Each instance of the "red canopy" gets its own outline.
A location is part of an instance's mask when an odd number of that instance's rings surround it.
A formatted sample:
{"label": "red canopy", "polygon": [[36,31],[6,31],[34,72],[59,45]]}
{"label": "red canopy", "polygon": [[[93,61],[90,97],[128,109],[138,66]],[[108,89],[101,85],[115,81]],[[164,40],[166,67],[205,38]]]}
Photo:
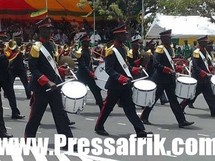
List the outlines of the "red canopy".
{"label": "red canopy", "polygon": [[[74,19],[79,20],[77,21],[82,21],[83,17],[81,16],[87,15],[90,11],[91,13],[92,9],[88,3],[87,5],[82,8],[77,7],[76,4],[80,1],[78,0],[51,0],[47,0],[47,6],[46,5],[46,0],[0,0],[0,19],[6,18],[15,19],[41,19],[41,17],[36,17],[32,18],[30,15],[32,13],[42,9],[47,8],[48,10],[47,15],[57,20],[61,20],[62,18],[71,20]],[[87,17],[87,21],[92,21],[92,17]]]}

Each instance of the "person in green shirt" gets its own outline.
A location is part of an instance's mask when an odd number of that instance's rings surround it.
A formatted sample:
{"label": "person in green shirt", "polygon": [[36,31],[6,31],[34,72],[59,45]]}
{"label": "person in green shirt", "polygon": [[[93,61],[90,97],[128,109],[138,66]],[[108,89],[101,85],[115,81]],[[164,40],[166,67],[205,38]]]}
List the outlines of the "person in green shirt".
{"label": "person in green shirt", "polygon": [[182,47],[182,53],[184,58],[187,59],[191,57],[192,51],[192,47],[188,44],[188,40],[184,40],[184,45]]}

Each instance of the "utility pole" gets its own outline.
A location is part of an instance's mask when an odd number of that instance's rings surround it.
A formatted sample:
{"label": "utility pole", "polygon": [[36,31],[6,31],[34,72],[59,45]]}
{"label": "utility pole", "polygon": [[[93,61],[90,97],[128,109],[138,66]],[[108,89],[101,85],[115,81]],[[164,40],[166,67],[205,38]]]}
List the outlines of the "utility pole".
{"label": "utility pole", "polygon": [[145,13],[144,8],[144,0],[142,0],[142,8],[141,21],[141,35],[143,41],[144,39],[144,11]]}

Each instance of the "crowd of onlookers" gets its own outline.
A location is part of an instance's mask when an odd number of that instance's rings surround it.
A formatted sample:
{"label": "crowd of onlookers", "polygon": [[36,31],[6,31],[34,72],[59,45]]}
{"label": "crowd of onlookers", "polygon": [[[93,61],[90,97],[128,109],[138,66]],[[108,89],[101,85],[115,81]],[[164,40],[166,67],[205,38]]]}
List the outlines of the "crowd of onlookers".
{"label": "crowd of onlookers", "polygon": [[[64,19],[61,21],[54,21],[54,25],[53,38],[58,44],[69,44],[73,41],[76,41],[76,36],[77,38],[78,33],[85,32],[86,32],[91,36],[94,32],[92,23],[90,23],[84,19],[83,20],[82,22],[78,22],[74,19],[69,22]],[[36,25],[35,25],[37,21],[14,20],[6,19],[2,19],[1,22],[1,31],[5,32],[7,36],[7,40],[12,39],[17,37],[21,37],[24,42],[27,42],[38,39],[38,33]],[[96,34],[98,34],[94,37],[97,38],[99,34],[99,36],[98,41],[103,42],[107,42],[111,39],[112,39],[111,31],[115,24],[110,22],[111,23],[107,23],[99,22],[100,23],[96,23]]]}

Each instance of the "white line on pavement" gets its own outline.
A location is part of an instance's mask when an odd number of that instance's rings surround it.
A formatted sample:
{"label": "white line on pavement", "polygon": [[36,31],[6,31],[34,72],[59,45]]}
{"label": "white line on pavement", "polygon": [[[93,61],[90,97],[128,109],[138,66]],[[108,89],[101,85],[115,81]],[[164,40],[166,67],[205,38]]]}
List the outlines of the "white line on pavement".
{"label": "white line on pavement", "polygon": [[169,131],[169,129],[158,128],[158,130],[165,131]]}
{"label": "white line on pavement", "polygon": [[89,118],[85,118],[85,120],[92,121],[96,120],[95,119]]}
{"label": "white line on pavement", "polygon": [[11,108],[8,107],[3,107],[3,109],[7,110]]}
{"label": "white line on pavement", "polygon": [[13,128],[9,127],[7,127],[5,128],[11,130]]}
{"label": "white line on pavement", "polygon": [[202,136],[207,137],[211,135],[203,134],[197,134],[198,136]]}
{"label": "white line on pavement", "polygon": [[70,160],[65,154],[61,153],[60,155],[56,155],[56,156],[59,160],[60,161],[70,161]]}
{"label": "white line on pavement", "polygon": [[127,124],[122,123],[118,123],[116,124],[125,126]]}

